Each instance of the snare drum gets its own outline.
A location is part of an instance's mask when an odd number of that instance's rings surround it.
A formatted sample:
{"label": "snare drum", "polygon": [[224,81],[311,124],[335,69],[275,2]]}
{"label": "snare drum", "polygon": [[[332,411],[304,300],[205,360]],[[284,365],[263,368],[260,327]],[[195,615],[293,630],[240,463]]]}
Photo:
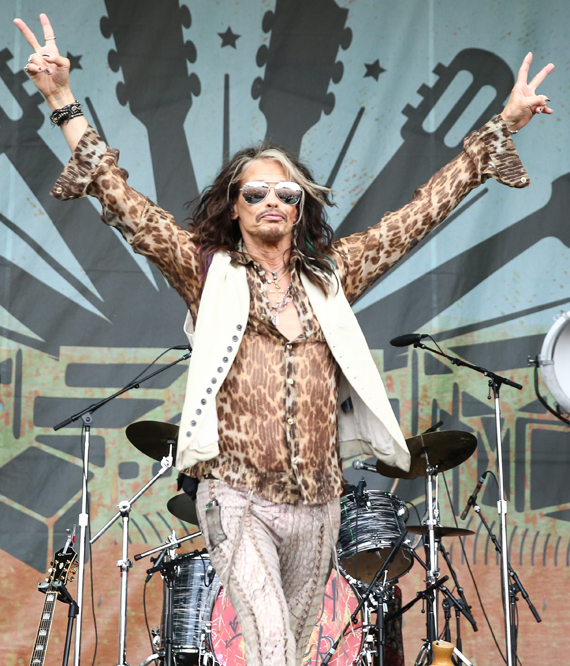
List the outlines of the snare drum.
{"label": "snare drum", "polygon": [[[392,546],[405,529],[405,518],[407,518],[407,509],[402,501],[394,494],[376,490],[364,490],[362,502],[357,503],[353,492],[341,498],[341,521],[337,551],[343,567],[349,575],[358,580],[370,583],[390,554]],[[393,581],[405,574],[413,564],[413,556],[408,545],[402,545],[388,568],[388,581]]]}
{"label": "snare drum", "polygon": [[[202,555],[201,557],[182,559],[176,569],[176,575],[172,592],[173,596],[173,652],[178,655],[185,655],[185,658],[180,657],[176,663],[187,664],[198,663],[198,657],[205,649],[205,640],[208,617],[208,610],[211,606],[219,591],[221,584],[210,563],[209,555]],[[165,647],[165,638],[167,603],[167,588],[165,582],[164,593],[163,614],[161,627],[160,642],[163,651]]]}
{"label": "snare drum", "polygon": [[[317,622],[314,628],[302,662],[303,666],[320,666],[328,651],[347,624],[359,601],[356,592],[343,576],[339,578],[334,569],[329,578]],[[223,666],[245,666],[244,640],[241,632],[241,628],[225,590],[221,588],[211,611],[211,622],[210,647],[216,662]],[[357,663],[362,652],[365,641],[365,631],[362,611],[360,611],[356,622],[348,632],[329,663],[333,666],[353,666]]]}

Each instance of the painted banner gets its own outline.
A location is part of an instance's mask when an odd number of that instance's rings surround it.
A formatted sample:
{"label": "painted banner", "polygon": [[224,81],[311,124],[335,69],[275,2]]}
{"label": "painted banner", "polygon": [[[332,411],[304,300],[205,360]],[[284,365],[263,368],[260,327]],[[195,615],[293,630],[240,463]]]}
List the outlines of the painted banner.
{"label": "painted banner", "polygon": [[[389,340],[404,333],[430,333],[446,352],[520,382],[522,391],[506,386],[501,390],[501,416],[511,562],[543,620],[539,626],[519,594],[519,653],[522,663],[565,664],[570,644],[567,632],[570,565],[570,430],[538,401],[528,357],[535,358],[556,318],[570,309],[570,125],[570,74],[567,45],[570,5],[554,0],[400,0],[208,0],[93,0],[89,2],[15,0],[0,7],[0,434],[0,631],[0,662],[8,666],[29,663],[45,598],[36,589],[80,514],[82,477],[82,420],[55,432],[53,426],[126,385],[167,348],[183,343],[184,305],[157,270],[100,221],[97,200],[57,201],[48,194],[70,155],[59,130],[51,128],[46,105],[22,70],[30,50],[11,20],[21,16],[40,36],[39,10],[49,13],[61,53],[71,60],[73,90],[88,119],[111,146],[119,148],[132,185],[173,213],[182,227],[189,212],[185,205],[209,184],[229,154],[267,137],[298,152],[336,196],[329,218],[338,238],[366,228],[408,201],[416,189],[460,151],[463,137],[502,110],[526,52],[535,52],[531,75],[550,61],[558,66],[539,91],[552,98],[553,117],[538,116],[514,139],[533,186],[515,191],[490,180],[469,195],[452,215],[385,276],[354,306],[406,437],[416,436],[440,419],[444,429],[472,432],[479,442],[473,457],[438,478],[442,525],[473,529],[462,550],[456,537],[444,540],[479,627],[477,633],[463,620],[463,651],[478,666],[501,662],[467,567],[468,560],[492,629],[505,652],[498,557],[477,515],[458,519],[479,475],[497,464],[494,410],[486,377],[421,349],[391,347]],[[89,511],[94,535],[161,467],[130,444],[124,432],[129,423],[144,421],[179,422],[187,364],[181,363],[92,413],[89,479]],[[89,664],[98,641],[96,663],[111,664],[118,650],[121,525],[119,521],[92,546],[86,575],[82,659]],[[131,507],[129,557],[161,544],[174,529],[178,537],[192,533],[195,527],[174,517],[165,505],[176,493],[174,472],[168,472]],[[134,562],[129,581],[127,659],[133,665],[153,654],[144,619],[143,590],[149,559]],[[358,473],[347,460],[345,475],[354,484],[364,475],[369,488],[391,491],[410,506],[410,523],[418,524],[425,507],[424,479],[394,481],[368,472]],[[406,661],[412,665],[426,632],[420,603],[403,618]],[[55,607],[46,663],[61,662],[68,607]],[[499,536],[496,483],[489,475],[478,499],[492,530]],[[161,626],[163,585],[157,575],[147,585],[147,614],[151,629]],[[405,605],[422,588],[424,575],[417,564],[400,581]],[[179,359],[183,351],[168,351],[157,366]],[[198,537],[179,552],[204,546]]]}

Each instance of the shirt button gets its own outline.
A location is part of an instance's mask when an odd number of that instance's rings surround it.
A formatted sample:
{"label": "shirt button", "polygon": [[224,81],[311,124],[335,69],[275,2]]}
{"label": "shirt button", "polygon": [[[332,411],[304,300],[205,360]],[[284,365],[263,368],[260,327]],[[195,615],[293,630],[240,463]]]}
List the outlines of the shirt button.
{"label": "shirt button", "polygon": [[520,179],[522,183],[526,183],[527,182],[527,178],[525,177],[521,177],[521,179]]}
{"label": "shirt button", "polygon": [[59,186],[54,189],[54,190],[56,193],[61,194],[62,192],[62,188]]}
{"label": "shirt button", "polygon": [[293,465],[297,465],[299,462],[299,458],[296,456],[292,458],[292,463]]}
{"label": "shirt button", "polygon": [[292,418],[288,418],[287,421],[288,424],[291,425],[294,423],[294,419]]}
{"label": "shirt button", "polygon": [[202,399],[201,402],[202,405],[205,405],[207,403],[206,399]]}
{"label": "shirt button", "polygon": [[294,380],[293,378],[289,378],[288,377],[287,382],[289,385],[293,385],[294,384]]}
{"label": "shirt button", "polygon": [[261,314],[260,317],[261,320],[265,320],[265,315]]}
{"label": "shirt button", "polygon": [[290,350],[292,349],[292,345],[291,344],[287,344],[286,347],[286,349]]}
{"label": "shirt button", "polygon": [[196,426],[196,421],[192,420],[194,421],[190,421],[192,422],[190,423],[192,427]]}
{"label": "shirt button", "polygon": [[236,342],[238,341],[238,336],[235,336],[235,334],[232,338],[233,341]]}

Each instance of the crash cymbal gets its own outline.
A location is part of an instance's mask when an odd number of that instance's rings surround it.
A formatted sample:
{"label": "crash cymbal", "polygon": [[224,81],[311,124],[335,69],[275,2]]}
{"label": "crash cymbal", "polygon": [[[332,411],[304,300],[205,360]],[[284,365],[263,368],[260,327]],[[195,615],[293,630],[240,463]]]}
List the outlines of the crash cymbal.
{"label": "crash cymbal", "polygon": [[179,427],[175,424],[153,421],[141,421],[129,425],[126,429],[126,434],[129,440],[139,451],[157,461],[161,461],[163,457],[168,456],[170,443],[174,444],[172,454],[176,459],[176,444],[178,436]]}
{"label": "crash cymbal", "polygon": [[170,513],[181,520],[192,524],[193,525],[198,525],[198,521],[195,502],[186,493],[182,493],[171,498],[167,503],[167,507]]}
{"label": "crash cymbal", "polygon": [[409,479],[418,478],[426,475],[426,452],[431,466],[436,467],[438,472],[442,472],[460,465],[472,455],[477,445],[477,440],[475,436],[469,433],[461,431],[445,431],[441,432],[433,432],[407,439],[406,443],[411,455],[411,466],[408,472],[385,464],[378,460],[375,467],[379,473],[390,478],[400,478]]}
{"label": "crash cymbal", "polygon": [[[466,536],[474,534],[474,531],[467,529],[453,527],[435,526],[434,529],[434,535],[437,540],[441,540],[442,537],[461,536]],[[406,525],[407,532],[411,534],[420,534],[427,537],[429,531],[427,525]]]}

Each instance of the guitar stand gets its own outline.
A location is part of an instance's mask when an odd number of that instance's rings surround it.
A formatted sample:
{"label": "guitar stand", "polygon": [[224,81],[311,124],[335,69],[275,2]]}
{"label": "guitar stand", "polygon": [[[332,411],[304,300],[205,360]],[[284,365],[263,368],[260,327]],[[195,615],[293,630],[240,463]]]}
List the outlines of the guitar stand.
{"label": "guitar stand", "polygon": [[[52,584],[52,588],[57,591],[57,600],[69,605],[68,618],[67,627],[62,666],[67,666],[68,662],[74,622],[79,612],[79,606],[73,598],[62,581],[54,581]],[[38,586],[38,590],[46,595],[46,593],[50,583],[40,583]]]}

